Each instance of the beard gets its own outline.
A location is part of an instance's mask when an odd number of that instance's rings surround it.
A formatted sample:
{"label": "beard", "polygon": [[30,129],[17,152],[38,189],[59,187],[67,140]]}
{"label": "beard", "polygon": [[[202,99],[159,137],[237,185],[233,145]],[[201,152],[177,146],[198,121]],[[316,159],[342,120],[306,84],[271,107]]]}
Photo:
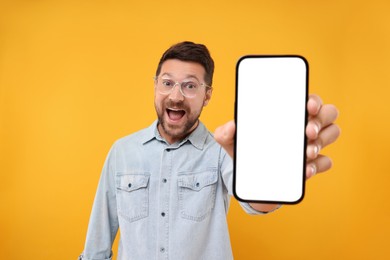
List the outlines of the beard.
{"label": "beard", "polygon": [[[201,113],[202,108],[198,111],[191,111],[191,109],[182,102],[176,102],[168,101],[163,104],[160,108],[155,103],[155,108],[157,113],[158,119],[159,124],[163,133],[159,133],[163,136],[166,136],[175,141],[175,142],[183,140],[186,137],[195,129],[198,124],[199,117]],[[183,117],[184,121],[182,124],[178,125],[167,122],[165,116],[169,116],[170,112],[170,108],[174,108],[175,110],[179,110],[184,111]]]}

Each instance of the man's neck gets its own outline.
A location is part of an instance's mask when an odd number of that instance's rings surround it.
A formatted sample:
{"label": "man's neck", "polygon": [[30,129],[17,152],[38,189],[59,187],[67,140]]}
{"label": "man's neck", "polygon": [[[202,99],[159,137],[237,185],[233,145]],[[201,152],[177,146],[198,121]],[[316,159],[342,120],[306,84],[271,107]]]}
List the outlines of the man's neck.
{"label": "man's neck", "polygon": [[192,133],[193,133],[196,128],[197,128],[199,124],[199,120],[197,120],[195,124],[191,127],[191,129],[182,135],[171,135],[166,132],[160,123],[158,123],[157,128],[159,133],[162,138],[164,138],[167,143],[171,145],[177,142],[180,142],[186,138]]}

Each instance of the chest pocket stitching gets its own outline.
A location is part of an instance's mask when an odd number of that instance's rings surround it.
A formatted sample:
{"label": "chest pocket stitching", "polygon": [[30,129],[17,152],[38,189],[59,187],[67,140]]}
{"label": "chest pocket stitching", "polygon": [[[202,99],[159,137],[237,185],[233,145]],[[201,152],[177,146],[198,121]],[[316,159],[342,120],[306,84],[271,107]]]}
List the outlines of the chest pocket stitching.
{"label": "chest pocket stitching", "polygon": [[117,175],[117,194],[118,214],[128,221],[131,222],[144,218],[148,216],[149,202],[149,191],[148,186],[150,175],[149,173],[133,173],[129,174],[125,174]]}
{"label": "chest pocket stitching", "polygon": [[118,176],[120,180],[118,189],[130,192],[138,189],[147,187],[149,179],[149,175],[142,174],[132,174],[130,175],[122,175]]}
{"label": "chest pocket stitching", "polygon": [[215,204],[216,184],[218,180],[218,175],[216,170],[209,170],[204,172],[192,173],[181,173],[178,178],[179,194],[179,201],[181,216],[185,219],[196,221],[201,221],[207,217],[213,209]]}
{"label": "chest pocket stitching", "polygon": [[182,176],[178,178],[178,186],[183,187],[191,189],[195,191],[199,191],[204,188],[204,187],[214,183],[217,182],[218,177],[215,171],[210,171],[202,173],[194,174],[193,174],[186,176]]}

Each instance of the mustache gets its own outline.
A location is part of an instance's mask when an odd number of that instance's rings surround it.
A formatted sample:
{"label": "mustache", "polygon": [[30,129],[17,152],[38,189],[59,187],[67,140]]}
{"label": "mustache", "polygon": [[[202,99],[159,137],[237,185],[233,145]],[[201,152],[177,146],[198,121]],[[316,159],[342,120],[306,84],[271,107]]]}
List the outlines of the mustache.
{"label": "mustache", "polygon": [[188,109],[188,108],[184,103],[183,101],[179,101],[177,102],[170,100],[166,102],[165,107],[168,108],[173,108],[181,110],[183,110],[187,111]]}

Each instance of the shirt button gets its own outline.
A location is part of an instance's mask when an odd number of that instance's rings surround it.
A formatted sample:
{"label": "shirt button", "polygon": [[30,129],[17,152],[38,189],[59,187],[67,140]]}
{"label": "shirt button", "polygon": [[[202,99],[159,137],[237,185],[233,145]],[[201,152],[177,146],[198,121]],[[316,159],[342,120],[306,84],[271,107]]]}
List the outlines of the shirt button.
{"label": "shirt button", "polygon": [[160,250],[161,253],[164,253],[165,252],[165,248],[161,247]]}
{"label": "shirt button", "polygon": [[130,183],[129,182],[128,187],[131,188],[132,184]]}
{"label": "shirt button", "polygon": [[165,177],[162,181],[164,182],[162,183],[166,183],[167,181],[167,179]]}
{"label": "shirt button", "polygon": [[199,181],[197,184],[196,182],[196,187],[199,187],[200,185]]}
{"label": "shirt button", "polygon": [[162,212],[161,215],[163,217],[165,217],[166,213],[165,215],[165,212]]}

